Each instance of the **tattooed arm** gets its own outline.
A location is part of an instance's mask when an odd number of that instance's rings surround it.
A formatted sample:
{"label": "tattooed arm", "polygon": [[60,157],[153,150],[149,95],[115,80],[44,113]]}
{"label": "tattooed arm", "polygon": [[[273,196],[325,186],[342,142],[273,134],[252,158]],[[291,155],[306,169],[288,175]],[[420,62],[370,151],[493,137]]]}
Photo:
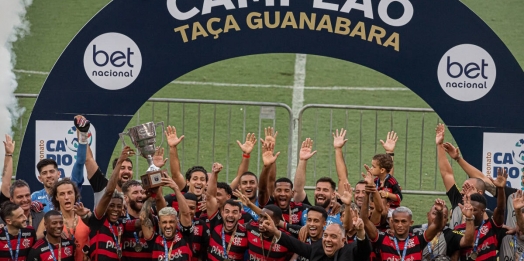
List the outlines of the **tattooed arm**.
{"label": "tattooed arm", "polygon": [[151,207],[153,202],[156,199],[152,198],[150,198],[144,202],[139,216],[140,216],[141,225],[144,239],[149,240],[154,236],[154,230],[153,223],[150,218]]}

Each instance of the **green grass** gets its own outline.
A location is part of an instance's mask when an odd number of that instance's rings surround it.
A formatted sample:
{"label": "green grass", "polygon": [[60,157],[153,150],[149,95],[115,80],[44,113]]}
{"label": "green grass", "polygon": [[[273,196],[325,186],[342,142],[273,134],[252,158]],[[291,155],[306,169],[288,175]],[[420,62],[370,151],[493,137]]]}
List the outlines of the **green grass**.
{"label": "green grass", "polygon": [[[400,134],[395,159],[395,175],[405,190],[444,190],[435,162],[434,129],[439,117],[433,113],[378,112],[372,111],[348,110],[309,109],[304,112],[302,124],[302,139],[309,137],[314,138],[317,154],[308,164],[307,185],[314,185],[314,181],[321,176],[335,176],[331,133],[337,128],[348,128],[345,156],[351,183],[357,183],[364,162],[369,164],[373,155],[382,151],[379,140],[385,138],[387,131],[392,129]],[[246,132],[259,132],[264,126],[273,125],[273,120],[259,120],[259,108],[255,106],[244,106],[177,104],[145,103],[130,122],[128,127],[151,120],[162,121],[177,127],[186,137],[180,148],[183,170],[197,163],[209,168],[214,161],[228,163],[220,179],[231,180],[240,161],[241,153],[236,144],[236,139],[243,140]],[[63,50],[81,27],[109,1],[105,0],[77,1],[48,0],[44,1],[34,1],[28,12],[28,18],[31,24],[31,33],[13,46],[17,56],[16,69],[40,71],[49,71]],[[236,58],[209,65],[186,74],[176,80],[187,81],[256,84],[293,85],[295,54],[263,54]],[[337,59],[308,55],[305,86],[404,87],[400,83],[371,69]],[[518,0],[503,0],[495,2],[486,0],[468,0],[463,2],[485,20],[507,45],[520,64],[524,67],[524,50],[520,46],[524,39],[524,5]],[[292,90],[283,88],[220,87],[205,85],[169,84],[153,96],[165,98],[201,99],[275,102],[292,105]],[[304,90],[304,104],[331,104],[428,108],[427,104],[411,91],[336,91],[327,90]],[[277,167],[279,176],[286,176],[289,138],[289,118],[286,110],[277,108],[275,126],[279,132],[276,150],[281,151]],[[412,208],[417,223],[425,222],[425,215],[435,196],[406,195],[402,204]],[[45,80],[45,75],[17,74],[19,84],[18,93],[38,93]],[[20,144],[21,134],[32,110],[34,99],[19,99],[26,111],[19,124],[14,128],[16,144]],[[250,169],[257,172],[261,169],[256,156],[252,156]],[[462,183],[465,176],[455,163],[454,167],[458,183]],[[146,161],[139,159],[137,173],[142,173],[146,168]],[[113,156],[117,155],[121,144],[116,144]],[[246,120],[243,125],[244,112]]]}

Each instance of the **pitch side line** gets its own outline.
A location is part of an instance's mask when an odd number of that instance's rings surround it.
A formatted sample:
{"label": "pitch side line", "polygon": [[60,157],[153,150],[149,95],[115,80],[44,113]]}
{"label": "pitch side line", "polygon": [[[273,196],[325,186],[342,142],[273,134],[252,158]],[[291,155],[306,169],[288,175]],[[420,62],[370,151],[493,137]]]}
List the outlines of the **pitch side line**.
{"label": "pitch side line", "polygon": [[[292,89],[295,87],[290,85],[259,84],[247,84],[227,83],[209,82],[187,81],[173,81],[169,84],[186,85],[199,85],[204,86],[227,87],[240,87],[263,88],[277,88]],[[325,87],[315,86],[306,86],[302,89],[307,90],[329,90],[333,91],[337,90],[358,91],[409,91],[409,89],[404,87],[359,87],[337,86],[329,86]],[[48,75],[50,72],[35,71],[29,70],[15,69],[14,72],[19,73],[27,74]]]}

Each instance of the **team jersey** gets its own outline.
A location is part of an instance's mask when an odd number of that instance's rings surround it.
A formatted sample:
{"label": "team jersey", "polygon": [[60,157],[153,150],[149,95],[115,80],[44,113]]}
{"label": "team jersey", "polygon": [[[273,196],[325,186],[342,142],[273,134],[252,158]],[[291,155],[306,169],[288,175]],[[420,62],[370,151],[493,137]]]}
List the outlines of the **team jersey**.
{"label": "team jersey", "polygon": [[[36,241],[36,233],[34,229],[30,228],[24,228],[20,229],[19,234],[15,236],[10,234],[6,235],[7,231],[7,226],[0,230],[0,261],[10,261],[16,258],[16,250],[19,241],[19,246],[18,261],[25,261],[32,247]],[[8,241],[8,236],[9,238],[9,244]],[[17,240],[20,238],[20,241]]]}
{"label": "team jersey", "polygon": [[[247,231],[248,239],[248,260],[254,260],[277,261],[287,261],[293,254],[293,252],[287,248],[277,243],[272,243],[272,239],[263,237],[259,230],[259,224],[255,221],[251,221],[245,226]],[[285,230],[280,229],[281,232],[288,234]]]}
{"label": "team jersey", "polygon": [[520,239],[517,235],[506,235],[502,240],[501,247],[499,253],[499,260],[508,261],[518,261],[522,258],[524,258],[524,240]]}
{"label": "team jersey", "polygon": [[[246,228],[242,224],[238,223],[234,236],[232,232],[227,232],[223,230],[223,219],[217,212],[209,221],[210,233],[207,260],[212,261],[221,261],[226,259],[226,253],[227,251],[227,259],[240,261],[244,260],[244,256],[248,248],[248,238]],[[231,245],[228,253],[227,250],[228,246]]]}
{"label": "team jersey", "polygon": [[[424,260],[431,260],[435,257],[440,256],[452,256],[454,252],[460,250],[460,242],[463,236],[462,232],[453,230],[448,227],[445,227],[442,232],[435,236],[433,240],[427,244],[423,251],[422,255]],[[415,233],[421,233],[425,231],[429,225],[424,224],[419,228],[414,228],[413,231]]]}
{"label": "team jersey", "polygon": [[193,253],[192,261],[198,261],[201,257],[201,260],[205,260],[206,252],[207,247],[209,242],[209,233],[210,233],[208,225],[205,220],[196,218],[193,221],[193,234],[191,246]]}
{"label": "team jersey", "polygon": [[[122,261],[151,261],[152,249],[144,238],[140,237],[139,233],[135,229],[135,222],[139,219],[128,214],[127,214],[125,219],[122,219],[122,223],[124,224],[124,229],[122,235]],[[156,220],[156,216],[152,218],[154,226],[156,228],[158,223]]]}
{"label": "team jersey", "polygon": [[[179,211],[178,200],[177,202],[176,195],[174,194],[168,194],[170,195],[166,195],[164,198],[168,206],[175,208],[175,210]],[[197,209],[196,207],[195,213],[195,217],[199,218],[202,213],[198,206],[206,202],[202,201],[202,198],[197,198]],[[181,191],[182,194],[184,194],[188,192],[189,191],[189,187],[187,185]]]}
{"label": "team jersey", "polygon": [[63,232],[67,237],[68,239],[73,240],[75,247],[75,261],[83,261],[83,254],[82,250],[85,245],[89,245],[89,234],[90,228],[85,225],[81,219],[81,217],[77,217],[76,223],[76,227],[72,228],[68,228],[64,221]]}
{"label": "team jersey", "polygon": [[[52,260],[71,261],[75,261],[75,245],[73,240],[66,240],[62,239],[59,248],[59,244],[49,244],[45,237],[36,242],[31,249],[28,256],[27,261],[43,261]],[[83,257],[83,253],[81,252],[78,254]]]}
{"label": "team jersey", "polygon": [[[255,213],[252,209],[245,205],[241,205],[243,206],[243,211],[247,213],[254,218],[253,219],[253,220],[258,221],[259,215]],[[260,207],[258,199],[258,197],[257,197],[255,202],[255,206]],[[246,221],[249,222],[249,220]]]}
{"label": "team jersey", "polygon": [[[480,227],[475,229],[474,235],[476,240],[478,235],[477,255],[476,261],[492,260],[495,261],[497,260],[497,250],[499,250],[501,241],[506,234],[507,230],[498,225],[491,218],[484,221]],[[464,261],[470,258],[473,252],[473,246],[468,248],[462,248],[460,252],[460,259]],[[464,234],[466,225],[464,222],[463,223],[454,228]]]}
{"label": "team jersey", "polygon": [[117,249],[121,249],[122,245],[121,239],[124,232],[124,225],[121,219],[115,223],[110,223],[105,215],[101,219],[96,218],[96,214],[92,214],[88,221],[88,225],[91,229],[89,237],[90,255],[92,261],[113,261],[118,259],[118,254]]}
{"label": "team jersey", "polygon": [[38,201],[45,205],[43,211],[45,213],[49,211],[50,210],[54,209],[54,207],[51,201],[51,198],[47,193],[45,189],[43,189],[32,193],[31,196],[31,200],[34,201]]}
{"label": "team jersey", "polygon": [[[303,216],[303,212],[307,210],[310,207],[302,203],[298,203],[291,201],[289,204],[288,208],[282,209],[282,216],[284,221],[290,224],[299,224],[303,226],[305,225],[305,222],[300,218]],[[275,204],[275,201],[273,197],[270,197],[270,198],[267,205],[274,204]]]}
{"label": "team jersey", "polygon": [[152,260],[166,260],[166,256],[169,256],[168,260],[187,261],[192,259],[192,254],[191,245],[193,230],[193,224],[189,227],[184,227],[179,225],[173,239],[166,239],[162,236],[157,234],[152,237],[151,239],[147,240],[147,244],[152,247]]}
{"label": "team jersey", "polygon": [[[324,229],[329,225],[335,223],[341,225],[343,225],[341,218],[341,213],[332,213],[332,212],[328,210],[327,213],[328,213],[328,217],[326,220],[326,225],[324,228]],[[300,224],[303,226],[306,224],[307,220],[308,209],[304,210],[302,215]]]}
{"label": "team jersey", "polygon": [[376,183],[377,190],[381,191],[381,190],[394,194],[396,194],[397,200],[395,201],[388,199],[388,201],[390,204],[390,209],[394,209],[400,206],[401,201],[403,197],[401,192],[401,188],[398,182],[392,175],[388,174],[387,175],[381,185],[378,177],[374,179],[375,185]]}
{"label": "team jersey", "polygon": [[[398,240],[394,235],[385,233],[383,232],[379,232],[376,238],[372,242],[372,247],[376,250],[376,254],[379,260],[402,260],[402,256],[405,254],[403,260],[418,261],[422,260],[422,250],[427,246],[427,241],[425,238],[425,232],[415,233],[409,233],[409,237],[404,240]],[[397,244],[394,243],[396,238]]]}

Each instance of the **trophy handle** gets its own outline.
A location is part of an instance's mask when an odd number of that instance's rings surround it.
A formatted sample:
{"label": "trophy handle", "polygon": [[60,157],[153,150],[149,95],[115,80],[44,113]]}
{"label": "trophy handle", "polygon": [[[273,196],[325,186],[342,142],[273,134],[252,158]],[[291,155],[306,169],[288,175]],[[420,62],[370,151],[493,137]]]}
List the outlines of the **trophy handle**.
{"label": "trophy handle", "polygon": [[129,135],[129,131],[127,132],[119,133],[119,136],[124,146],[124,147],[128,145],[125,143],[124,135],[125,136],[131,137]]}
{"label": "trophy handle", "polygon": [[160,124],[162,127],[161,135],[162,139],[160,145],[157,147],[162,147],[162,145],[164,141],[164,133],[165,129],[164,122],[159,122],[155,124],[155,127],[158,127]]}

